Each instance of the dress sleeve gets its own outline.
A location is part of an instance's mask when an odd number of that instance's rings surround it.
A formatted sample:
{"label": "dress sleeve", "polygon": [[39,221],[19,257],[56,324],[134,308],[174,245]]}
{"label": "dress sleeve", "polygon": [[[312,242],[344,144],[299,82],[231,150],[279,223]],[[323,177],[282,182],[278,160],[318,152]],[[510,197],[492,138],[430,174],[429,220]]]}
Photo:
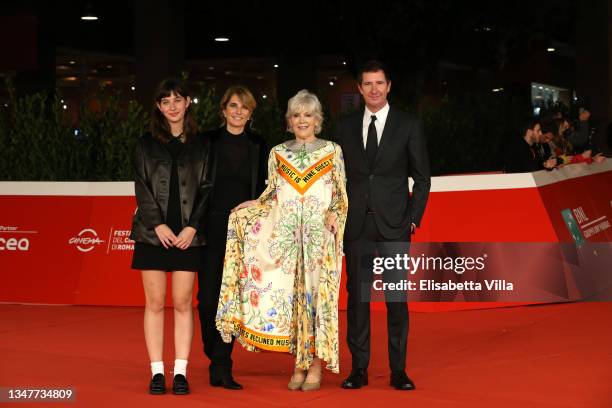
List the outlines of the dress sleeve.
{"label": "dress sleeve", "polygon": [[259,204],[263,205],[267,204],[274,199],[276,195],[277,179],[278,175],[276,157],[274,151],[274,147],[270,152],[268,161],[268,165],[267,186],[258,199]]}
{"label": "dress sleeve", "polygon": [[333,161],[334,163],[334,167],[332,171],[333,189],[331,202],[328,211],[336,215],[338,229],[336,235],[336,246],[338,254],[342,254],[343,249],[343,236],[348,210],[348,199],[346,189],[346,176],[342,150],[340,146],[334,143],[335,148]]}

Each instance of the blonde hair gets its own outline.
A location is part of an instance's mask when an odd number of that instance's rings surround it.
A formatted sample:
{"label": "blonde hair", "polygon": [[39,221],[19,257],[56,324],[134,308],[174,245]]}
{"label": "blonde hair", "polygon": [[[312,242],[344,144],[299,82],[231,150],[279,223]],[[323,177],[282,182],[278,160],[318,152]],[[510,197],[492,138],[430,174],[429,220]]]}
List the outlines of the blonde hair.
{"label": "blonde hair", "polygon": [[322,130],[323,118],[323,109],[319,100],[315,94],[305,89],[299,91],[296,95],[289,99],[287,111],[285,117],[287,124],[287,131],[293,132],[290,122],[290,118],[297,113],[308,112],[313,114],[316,122],[315,127],[315,134],[319,134]]}

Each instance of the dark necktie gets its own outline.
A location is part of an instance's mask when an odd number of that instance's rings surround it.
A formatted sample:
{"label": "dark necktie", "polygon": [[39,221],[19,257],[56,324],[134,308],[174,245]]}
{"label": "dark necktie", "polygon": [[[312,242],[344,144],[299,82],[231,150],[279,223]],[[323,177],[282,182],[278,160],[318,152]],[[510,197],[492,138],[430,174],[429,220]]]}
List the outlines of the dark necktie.
{"label": "dark necktie", "polygon": [[375,126],[376,116],[372,114],[370,124],[368,128],[367,138],[366,145],[366,154],[369,166],[372,167],[374,163],[374,159],[375,159],[378,147],[378,141],[376,128]]}

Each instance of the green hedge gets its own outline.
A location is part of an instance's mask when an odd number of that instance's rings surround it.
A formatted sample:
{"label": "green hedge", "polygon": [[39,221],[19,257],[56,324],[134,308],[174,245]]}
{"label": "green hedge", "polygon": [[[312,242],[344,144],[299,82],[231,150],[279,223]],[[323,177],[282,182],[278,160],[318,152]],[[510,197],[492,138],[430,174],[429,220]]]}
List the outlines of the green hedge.
{"label": "green hedge", "polygon": [[[101,87],[94,97],[98,109],[91,109],[89,100],[79,107],[78,124],[73,124],[70,112],[62,107],[61,95],[50,100],[42,94],[17,97],[9,84],[9,104],[0,110],[0,180],[45,181],[123,181],[132,179],[131,158],[134,144],[147,128],[149,111],[134,101],[125,102],[121,95]],[[499,94],[481,94],[445,99],[435,104],[425,104],[418,109],[423,120],[427,138],[433,175],[499,170],[502,162],[503,148],[508,138],[515,137],[516,126],[529,112],[529,103],[522,98]],[[284,129],[283,111],[275,100],[267,99],[260,102],[253,119],[254,130],[265,138],[271,147],[291,137]],[[198,104],[192,105],[201,131],[219,127],[218,102],[219,96],[213,88],[200,85]],[[323,138],[333,134],[334,120],[326,114]],[[394,105],[402,107],[401,101],[393,101]]]}

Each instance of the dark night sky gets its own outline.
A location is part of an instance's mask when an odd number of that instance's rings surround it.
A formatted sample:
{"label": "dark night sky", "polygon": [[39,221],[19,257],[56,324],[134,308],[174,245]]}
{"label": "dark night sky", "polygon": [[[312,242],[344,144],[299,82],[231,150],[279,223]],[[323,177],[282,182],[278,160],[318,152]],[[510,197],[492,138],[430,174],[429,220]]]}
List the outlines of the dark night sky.
{"label": "dark night sky", "polygon": [[[574,44],[575,2],[570,0],[508,1],[503,2],[443,0],[377,1],[373,7],[359,8],[354,1],[309,1],[301,7],[266,1],[251,0],[234,2],[224,1],[185,1],[185,37],[187,58],[238,56],[274,56],[287,51],[314,55],[333,54],[380,56],[396,54],[418,55],[417,60],[445,58],[460,62],[469,61],[492,67],[502,58],[520,57],[530,39],[539,34],[546,40],[550,38],[569,44]],[[3,14],[24,14],[40,12],[52,15],[51,24],[59,46],[127,55],[133,54],[133,1],[100,0],[89,2],[101,19],[96,22],[83,22],[79,18],[87,2],[74,0],[49,2],[27,0],[5,4]],[[214,43],[213,37],[222,34],[231,37],[231,43]]]}

